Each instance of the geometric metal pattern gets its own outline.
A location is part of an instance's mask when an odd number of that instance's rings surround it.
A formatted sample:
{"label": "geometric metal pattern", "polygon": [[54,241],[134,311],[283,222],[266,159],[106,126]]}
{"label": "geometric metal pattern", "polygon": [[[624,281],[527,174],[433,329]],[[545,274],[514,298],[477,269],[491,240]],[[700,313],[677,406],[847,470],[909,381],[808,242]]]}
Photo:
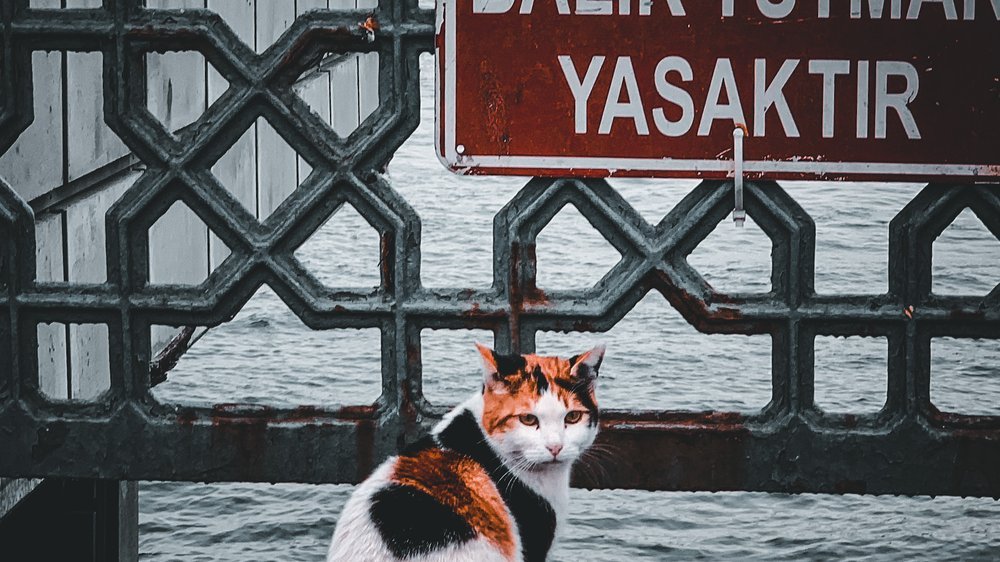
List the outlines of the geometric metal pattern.
{"label": "geometric metal pattern", "polygon": [[[382,458],[419,437],[441,412],[422,399],[420,334],[423,329],[492,329],[498,349],[531,352],[538,330],[604,331],[616,324],[648,291],[657,290],[696,328],[705,333],[768,334],[772,337],[772,400],[760,413],[608,411],[602,420],[601,441],[613,444],[621,459],[599,478],[578,474],[577,485],[655,489],[1000,495],[1000,417],[939,413],[930,402],[930,342],[935,336],[1000,339],[1000,285],[985,296],[942,297],[931,293],[932,242],[964,208],[971,208],[993,234],[1000,239],[1000,191],[996,185],[929,185],[895,217],[890,226],[888,294],[817,296],[813,290],[815,226],[808,214],[775,182],[752,182],[746,186],[745,209],[772,241],[771,291],[763,294],[723,294],[715,291],[685,259],[733,209],[732,182],[703,182],[656,225],[649,225],[605,180],[531,180],[494,218],[494,282],[490,290],[424,289],[420,280],[420,218],[379,172],[415,128],[419,117],[418,56],[433,50],[434,14],[411,1],[383,1],[373,15],[379,24],[373,40],[358,24],[371,14],[361,10],[311,12],[300,17],[272,47],[258,56],[216,14],[201,10],[147,10],[137,1],[106,0],[103,9],[40,11],[21,1],[0,3],[0,154],[32,121],[31,53],[34,49],[100,51],[104,59],[105,121],[146,166],[144,174],[107,213],[107,283],[36,282],[33,213],[9,186],[0,184],[0,368],[0,420],[0,475],[139,480],[357,482]],[[383,392],[375,405],[332,410],[219,404],[209,408],[159,405],[150,393],[150,326],[218,325],[230,319],[265,282],[312,329],[377,328],[381,332]],[[313,170],[268,219],[260,223],[211,175],[210,168],[258,117],[264,117]],[[886,337],[889,347],[887,403],[879,413],[859,416],[825,414],[813,405],[813,340],[822,335]],[[110,335],[111,389],[95,402],[50,401],[38,390],[37,323],[106,323]],[[381,235],[380,287],[372,294],[328,289],[294,257],[294,251],[346,202],[355,208]],[[379,108],[347,138],[338,137],[292,90],[294,80],[328,53],[379,52]],[[565,205],[573,205],[624,257],[590,289],[542,292],[535,285],[536,236]],[[146,109],[142,61],[147,51],[198,50],[231,85],[195,123],[172,136]],[[233,252],[199,287],[149,285],[148,230],[176,201],[183,201]]]}

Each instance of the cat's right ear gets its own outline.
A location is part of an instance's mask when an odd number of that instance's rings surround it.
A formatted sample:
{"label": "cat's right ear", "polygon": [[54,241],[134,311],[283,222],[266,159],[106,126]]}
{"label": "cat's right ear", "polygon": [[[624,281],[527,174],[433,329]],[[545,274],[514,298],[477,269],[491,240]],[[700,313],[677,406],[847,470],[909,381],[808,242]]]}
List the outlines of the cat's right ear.
{"label": "cat's right ear", "polygon": [[507,391],[502,383],[502,378],[499,373],[497,357],[495,351],[489,347],[479,342],[474,343],[481,357],[483,365],[484,389],[494,392]]}
{"label": "cat's right ear", "polygon": [[512,377],[516,377],[525,367],[525,360],[523,356],[515,354],[511,355],[499,354],[491,348],[477,342],[475,344],[482,358],[484,375],[484,388],[498,394],[507,394],[510,390],[508,386]]}

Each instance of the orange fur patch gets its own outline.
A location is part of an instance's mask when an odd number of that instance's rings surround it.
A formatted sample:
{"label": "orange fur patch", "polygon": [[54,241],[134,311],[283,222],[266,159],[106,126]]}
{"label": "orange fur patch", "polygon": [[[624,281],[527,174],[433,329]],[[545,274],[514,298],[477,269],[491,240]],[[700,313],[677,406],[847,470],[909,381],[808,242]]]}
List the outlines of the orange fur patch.
{"label": "orange fur patch", "polygon": [[473,530],[495,545],[506,558],[513,560],[515,555],[515,543],[514,528],[504,502],[489,475],[481,465],[469,458],[453,451],[431,448],[419,452],[412,456],[402,456],[397,459],[391,479],[400,484],[410,486],[430,495],[451,509],[470,524]]}
{"label": "orange fur patch", "polygon": [[587,410],[576,395],[566,388],[573,380],[571,374],[572,366],[568,360],[553,356],[540,356],[532,354],[523,356],[526,364],[524,369],[506,377],[507,384],[504,393],[487,390],[484,394],[484,402],[483,425],[489,435],[493,435],[507,431],[519,422],[517,416],[521,414],[530,412],[540,393],[537,378],[532,374],[539,369],[547,384],[548,389],[555,393],[556,397],[560,399],[569,410]]}

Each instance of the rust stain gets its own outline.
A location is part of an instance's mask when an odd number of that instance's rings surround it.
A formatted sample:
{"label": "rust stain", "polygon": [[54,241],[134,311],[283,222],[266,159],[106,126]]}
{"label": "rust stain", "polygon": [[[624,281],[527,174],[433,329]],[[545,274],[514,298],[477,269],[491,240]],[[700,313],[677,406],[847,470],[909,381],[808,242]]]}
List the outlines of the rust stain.
{"label": "rust stain", "polygon": [[248,418],[257,419],[268,416],[273,412],[273,408],[265,405],[246,403],[218,403],[213,405],[212,410],[212,416],[213,420],[218,419],[233,418]]}
{"label": "rust stain", "polygon": [[523,312],[525,306],[548,306],[550,302],[548,296],[534,285],[534,280],[529,280],[529,286],[522,287],[520,281],[520,273],[523,267],[530,264],[533,268],[537,261],[535,244],[530,244],[523,246],[523,251],[526,263],[522,263],[521,257],[522,253],[522,247],[519,243],[513,243],[510,264],[511,293],[512,307],[516,307],[518,312]]}
{"label": "rust stain", "polygon": [[371,420],[377,418],[378,414],[378,408],[374,405],[354,405],[350,406],[344,406],[335,411],[335,415],[339,418],[345,419],[364,420]]}
{"label": "rust stain", "polygon": [[[311,405],[301,405],[289,410],[280,410],[267,406],[242,403],[221,403],[213,405],[209,418],[213,426],[232,425],[250,425],[262,423],[269,425],[287,423],[298,423],[369,420],[378,417],[377,405],[350,405],[341,407],[335,410],[327,410]],[[197,421],[197,412],[193,410],[182,410],[178,415],[178,423],[191,424]]]}
{"label": "rust stain", "polygon": [[469,318],[497,318],[505,316],[503,311],[483,311],[479,302],[473,302],[470,307],[470,308],[462,312],[462,316]]}
{"label": "rust stain", "polygon": [[373,34],[376,30],[380,29],[380,25],[376,18],[375,19],[374,15],[368,17],[365,21],[358,24],[359,27],[369,33]]}
{"label": "rust stain", "polygon": [[610,411],[602,414],[601,428],[609,430],[658,430],[696,430],[713,429],[723,431],[749,431],[744,424],[746,419],[744,415],[737,412],[706,411],[702,412],[626,412]]}
{"label": "rust stain", "polygon": [[496,74],[486,61],[481,61],[480,66],[480,84],[479,89],[482,105],[486,110],[486,114],[482,117],[489,140],[494,143],[499,154],[504,155],[509,154],[509,144],[510,140],[509,127],[509,120],[506,103],[501,85]]}
{"label": "rust stain", "polygon": [[406,347],[407,361],[412,364],[414,364],[420,361],[421,355],[419,347],[415,345],[409,344]]}
{"label": "rust stain", "polygon": [[949,318],[955,320],[969,321],[972,320],[985,320],[985,311],[981,310],[971,311],[967,311],[959,309],[952,309],[949,314]]}
{"label": "rust stain", "polygon": [[391,232],[383,232],[380,236],[380,244],[379,267],[383,291],[391,291],[394,285],[393,267],[394,261],[395,238]]}
{"label": "rust stain", "polygon": [[267,439],[268,420],[266,416],[271,412],[271,408],[246,404],[217,404],[213,406],[210,418],[212,429],[212,448],[231,449],[241,478],[252,477],[262,465]]}
{"label": "rust stain", "polygon": [[190,410],[179,410],[176,418],[178,424],[184,426],[188,427],[193,426],[197,418],[197,416],[194,411]]}
{"label": "rust stain", "polygon": [[710,304],[717,303],[734,304],[735,300],[724,294],[713,292],[704,300],[677,286],[667,275],[659,271],[652,271],[647,282],[649,287],[657,290],[668,300],[675,309],[697,329],[701,331],[706,331],[710,322],[718,321],[729,322],[740,322],[754,333],[767,333],[771,327],[765,322],[743,322],[744,314],[739,308],[721,306],[713,309]]}
{"label": "rust stain", "polygon": [[737,320],[742,318],[742,314],[739,310],[735,308],[725,307],[718,307],[715,313],[711,315],[714,319],[715,318],[726,320]]}

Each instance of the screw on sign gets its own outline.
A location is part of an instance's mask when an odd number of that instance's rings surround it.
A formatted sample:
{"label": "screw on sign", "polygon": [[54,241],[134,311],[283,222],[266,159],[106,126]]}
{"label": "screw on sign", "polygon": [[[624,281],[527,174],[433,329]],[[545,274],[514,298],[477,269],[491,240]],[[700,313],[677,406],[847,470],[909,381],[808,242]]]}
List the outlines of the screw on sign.
{"label": "screw on sign", "polygon": [[743,169],[747,177],[876,180],[990,179],[1000,175],[1000,58],[1000,0],[664,0],[438,0],[438,154],[446,166],[459,173],[565,176],[733,177],[734,171],[733,129],[744,123],[748,132]]}

